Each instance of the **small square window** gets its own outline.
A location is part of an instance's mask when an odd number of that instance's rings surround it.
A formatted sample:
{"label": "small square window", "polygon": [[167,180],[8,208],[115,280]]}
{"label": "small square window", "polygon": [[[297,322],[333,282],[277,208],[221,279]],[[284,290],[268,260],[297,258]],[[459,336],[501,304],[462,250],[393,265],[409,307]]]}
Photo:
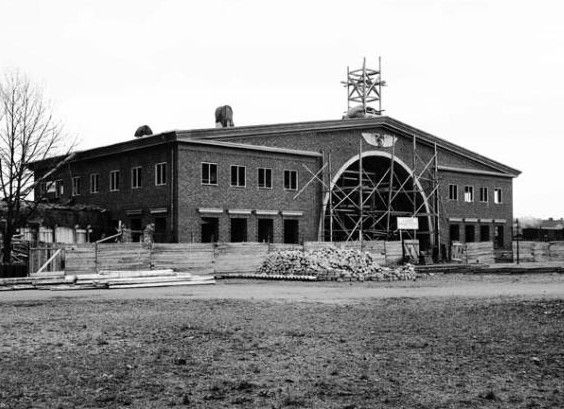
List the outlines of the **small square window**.
{"label": "small square window", "polygon": [[272,170],[268,168],[258,168],[258,187],[261,188],[268,188],[268,189],[272,188]]}
{"label": "small square window", "polygon": [[217,164],[211,163],[202,162],[201,183],[205,185],[218,185],[217,174]]}
{"label": "small square window", "polygon": [[453,184],[449,184],[449,200],[458,200],[458,186]]}
{"label": "small square window", "polygon": [[284,173],[284,189],[289,190],[297,190],[297,171],[291,170],[285,170]]}
{"label": "small square window", "polygon": [[120,172],[119,170],[115,170],[110,172],[110,191],[119,191],[119,186]]}
{"label": "small square window", "polygon": [[159,163],[155,165],[155,185],[158,186],[166,185],[166,162],[162,163]]}
{"label": "small square window", "polygon": [[497,204],[501,204],[502,202],[502,190],[500,189],[494,189],[494,203]]}
{"label": "small square window", "polygon": [[231,168],[231,186],[234,187],[245,187],[246,185],[246,169],[244,166],[232,165]]}
{"label": "small square window", "polygon": [[90,193],[98,193],[99,191],[99,174],[91,174],[90,177]]}
{"label": "small square window", "polygon": [[464,195],[464,201],[467,202],[473,202],[474,200],[474,193],[473,186],[465,186]]}
{"label": "small square window", "polygon": [[72,180],[72,196],[79,196],[81,193],[81,184],[80,186],[81,178],[79,177],[73,177]]}
{"label": "small square window", "polygon": [[484,202],[484,203],[488,202],[488,189],[484,187],[481,187],[479,191],[479,198],[480,202]]}
{"label": "small square window", "polygon": [[133,189],[137,189],[141,188],[142,184],[142,167],[138,166],[140,167],[133,167],[131,170],[131,188]]}

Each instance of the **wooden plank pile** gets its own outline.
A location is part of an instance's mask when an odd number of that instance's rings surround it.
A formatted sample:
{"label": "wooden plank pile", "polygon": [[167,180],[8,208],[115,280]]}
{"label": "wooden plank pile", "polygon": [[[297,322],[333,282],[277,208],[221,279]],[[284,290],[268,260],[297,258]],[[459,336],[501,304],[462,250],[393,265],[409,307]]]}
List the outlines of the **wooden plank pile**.
{"label": "wooden plank pile", "polygon": [[57,291],[66,290],[97,289],[137,288],[152,287],[175,286],[210,284],[216,283],[213,277],[209,275],[201,276],[192,274],[188,272],[176,272],[171,269],[160,270],[132,271],[116,270],[90,274],[75,274],[65,275],[65,271],[36,274],[28,277],[0,279],[0,290],[44,289]]}
{"label": "wooden plank pile", "polygon": [[409,265],[396,268],[383,267],[375,261],[374,257],[369,253],[356,250],[340,249],[333,246],[325,246],[324,248],[308,251],[300,251],[292,250],[275,252],[271,253],[257,271],[258,275],[289,277],[301,276],[310,277],[318,280],[341,281],[365,281],[369,280],[377,281],[412,280],[417,277],[413,266]]}

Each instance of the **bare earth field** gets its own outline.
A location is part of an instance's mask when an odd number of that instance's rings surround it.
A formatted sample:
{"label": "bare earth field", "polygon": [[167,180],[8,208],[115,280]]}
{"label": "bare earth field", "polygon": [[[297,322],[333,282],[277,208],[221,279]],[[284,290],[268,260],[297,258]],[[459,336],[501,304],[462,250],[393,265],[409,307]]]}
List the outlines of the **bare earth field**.
{"label": "bare earth field", "polygon": [[154,289],[59,292],[45,291],[0,292],[0,408],[158,408],[162,407],[247,408],[364,408],[387,407],[426,408],[506,408],[564,407],[564,276],[546,274],[510,276],[437,276],[407,283],[324,283],[221,281],[218,285]]}

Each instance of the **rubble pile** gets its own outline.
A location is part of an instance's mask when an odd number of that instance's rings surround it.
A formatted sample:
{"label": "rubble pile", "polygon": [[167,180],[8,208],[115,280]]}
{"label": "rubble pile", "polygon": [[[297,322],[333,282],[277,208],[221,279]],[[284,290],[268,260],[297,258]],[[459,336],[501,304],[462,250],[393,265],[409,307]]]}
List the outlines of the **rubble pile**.
{"label": "rubble pile", "polygon": [[283,250],[270,253],[257,272],[258,275],[269,276],[294,277],[305,276],[319,280],[334,281],[383,281],[414,280],[416,276],[414,267],[409,264],[395,268],[383,267],[376,262],[370,253],[347,249],[329,248],[308,251],[292,250]]}

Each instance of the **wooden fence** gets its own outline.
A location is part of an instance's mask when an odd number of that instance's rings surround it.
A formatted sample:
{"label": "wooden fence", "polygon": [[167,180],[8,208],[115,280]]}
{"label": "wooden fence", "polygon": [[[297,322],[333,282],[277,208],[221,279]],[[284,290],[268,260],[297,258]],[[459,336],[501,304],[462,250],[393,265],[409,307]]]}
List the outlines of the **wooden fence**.
{"label": "wooden fence", "polygon": [[[69,274],[82,274],[105,270],[141,270],[173,268],[178,271],[185,271],[200,274],[227,274],[231,272],[255,272],[260,266],[270,252],[281,250],[296,250],[305,251],[329,247],[360,249],[360,244],[355,242],[330,243],[326,242],[306,242],[302,245],[254,243],[200,243],[154,244],[152,249],[143,246],[138,243],[80,244],[65,247],[65,271]],[[398,264],[402,258],[401,242],[379,242],[363,242],[362,250],[371,253],[381,265]]]}
{"label": "wooden fence", "polygon": [[[519,258],[520,262],[536,262],[559,261],[564,261],[564,241],[548,242],[519,241]],[[517,243],[513,241],[513,256],[516,260],[517,254]]]}

